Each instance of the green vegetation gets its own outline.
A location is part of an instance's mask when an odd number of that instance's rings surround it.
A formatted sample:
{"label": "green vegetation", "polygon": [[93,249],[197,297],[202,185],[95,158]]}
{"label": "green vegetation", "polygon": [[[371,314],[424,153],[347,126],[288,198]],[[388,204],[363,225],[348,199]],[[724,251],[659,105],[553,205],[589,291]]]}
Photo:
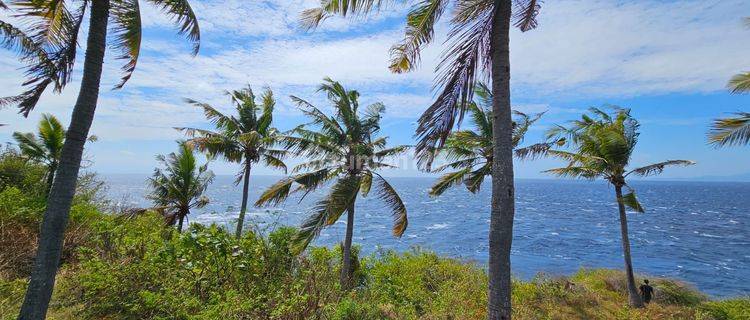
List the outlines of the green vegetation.
{"label": "green vegetation", "polygon": [[[219,227],[193,224],[182,234],[165,225],[163,216],[151,211],[135,216],[105,214],[106,204],[99,199],[100,183],[81,185],[76,195],[67,231],[62,265],[49,311],[49,319],[357,319],[486,319],[487,273],[478,266],[415,249],[407,253],[381,252],[360,258],[356,246],[352,252],[354,288],[342,291],[338,275],[343,259],[341,248],[310,247],[301,257],[289,249],[297,231],[289,226],[266,230],[251,229],[238,239],[230,232]],[[646,308],[634,309],[627,305],[627,286],[621,271],[584,269],[569,277],[538,276],[530,281],[513,280],[513,314],[516,319],[671,319],[740,320],[750,315],[750,298],[713,301],[681,282],[650,277],[656,289],[655,301]],[[0,157],[0,307],[0,320],[16,319],[26,286],[44,204],[44,165],[25,162],[18,152],[6,149]]]}

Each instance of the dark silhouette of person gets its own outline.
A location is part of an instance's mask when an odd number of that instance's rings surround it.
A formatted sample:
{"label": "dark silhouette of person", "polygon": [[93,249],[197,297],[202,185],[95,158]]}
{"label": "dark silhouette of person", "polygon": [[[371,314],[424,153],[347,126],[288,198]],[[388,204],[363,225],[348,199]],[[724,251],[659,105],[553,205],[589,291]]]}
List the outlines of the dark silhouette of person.
{"label": "dark silhouette of person", "polygon": [[654,291],[653,287],[649,285],[649,281],[648,279],[644,279],[644,284],[639,287],[641,296],[642,296],[643,300],[646,304],[650,303],[651,300],[653,296]]}

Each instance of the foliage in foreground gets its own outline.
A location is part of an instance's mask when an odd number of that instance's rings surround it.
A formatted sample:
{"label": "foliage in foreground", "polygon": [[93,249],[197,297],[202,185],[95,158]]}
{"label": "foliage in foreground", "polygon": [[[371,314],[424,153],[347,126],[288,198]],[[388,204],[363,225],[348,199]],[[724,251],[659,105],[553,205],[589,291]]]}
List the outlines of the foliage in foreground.
{"label": "foliage in foreground", "polygon": [[[350,292],[340,291],[337,274],[342,256],[339,249],[311,248],[305,256],[297,258],[290,253],[288,244],[295,230],[283,227],[271,232],[266,238],[250,231],[238,240],[229,232],[218,227],[193,224],[183,235],[162,227],[162,218],[153,213],[124,221],[111,216],[101,216],[89,226],[93,229],[88,246],[79,248],[79,262],[67,264],[61,271],[50,315],[54,319],[425,319],[482,319],[486,317],[486,273],[476,266],[418,250],[405,253],[382,252],[361,259],[356,274],[358,287]],[[682,283],[666,279],[655,279],[656,301],[644,309],[632,309],[627,306],[626,286],[622,272],[611,270],[583,270],[570,277],[549,277],[541,275],[530,281],[514,281],[514,315],[519,319],[744,319],[750,311],[750,299],[713,301]],[[0,282],[0,319],[13,319],[26,285],[24,279],[6,279]]]}
{"label": "foliage in foreground", "polygon": [[[282,227],[268,233],[255,230],[237,239],[228,231],[215,226],[192,225],[182,234],[164,226],[164,218],[153,212],[132,218],[102,213],[91,188],[81,186],[74,208],[66,242],[66,258],[60,271],[49,315],[50,319],[406,319],[486,319],[487,277],[485,271],[475,265],[417,250],[405,253],[381,252],[360,259],[354,250],[356,288],[346,293],[340,289],[338,279],[342,258],[340,249],[310,248],[301,258],[292,254],[288,247],[296,230]],[[551,277],[541,275],[530,281],[513,281],[513,311],[516,319],[745,319],[750,315],[750,298],[713,301],[682,283],[666,279],[652,279],[656,289],[656,301],[644,309],[628,308],[623,272],[611,270],[582,270],[571,277]],[[2,260],[0,267],[0,319],[15,319],[25,290],[29,258],[33,257],[35,237],[43,210],[44,168],[18,162],[15,156],[7,154],[0,158],[0,229],[3,241],[26,239],[23,246],[2,244],[0,258],[23,256],[22,260]]]}

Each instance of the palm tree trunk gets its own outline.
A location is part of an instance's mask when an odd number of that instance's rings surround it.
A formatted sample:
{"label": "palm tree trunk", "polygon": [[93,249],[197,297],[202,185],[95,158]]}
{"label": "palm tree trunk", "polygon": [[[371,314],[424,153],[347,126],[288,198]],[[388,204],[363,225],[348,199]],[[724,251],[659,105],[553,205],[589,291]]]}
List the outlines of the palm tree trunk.
{"label": "palm tree trunk", "polygon": [[52,186],[54,179],[55,173],[57,169],[57,163],[52,162],[54,163],[50,164],[46,184],[47,182],[47,186],[46,195],[48,196],[52,188]]}
{"label": "palm tree trunk", "polygon": [[354,200],[352,202],[347,210],[347,218],[346,233],[342,251],[343,260],[340,278],[340,285],[343,290],[347,290],[351,288],[352,282],[352,277],[351,270],[352,272],[351,250],[353,234],[354,215],[355,211],[354,206]]}
{"label": "palm tree trunk", "polygon": [[511,0],[495,0],[494,22],[490,37],[491,72],[493,99],[493,141],[492,196],[489,238],[489,295],[488,320],[511,319],[511,267],[510,254],[512,243],[514,215],[514,181],[512,143],[512,127],[510,97],[510,78],[509,35],[511,11]]}
{"label": "palm tree trunk", "polygon": [[239,238],[241,237],[247,205],[248,200],[249,184],[249,180],[251,168],[251,163],[249,158],[246,158],[245,163],[243,182],[243,191],[241,207],[236,230],[236,237]]}
{"label": "palm tree trunk", "polygon": [[633,268],[632,264],[628,229],[626,212],[624,204],[622,200],[622,187],[617,185],[615,187],[619,211],[622,242],[628,291],[630,304],[633,307],[639,308],[643,307],[643,302],[637,290],[634,278]]}
{"label": "palm tree trunk", "polygon": [[185,214],[184,213],[180,213],[179,216],[178,224],[177,229],[178,229],[178,233],[181,233],[183,228],[183,224],[185,216]]}
{"label": "palm tree trunk", "polygon": [[107,23],[109,12],[109,0],[92,0],[91,5],[91,12],[82,81],[79,93],[67,132],[58,167],[47,202],[47,206],[41,226],[37,252],[34,267],[18,319],[29,320],[40,320],[45,318],[47,310],[54,286],[56,273],[61,255],[65,230],[68,220],[72,200],[74,195],[84,147],[93,119],[98,97],[106,45]]}

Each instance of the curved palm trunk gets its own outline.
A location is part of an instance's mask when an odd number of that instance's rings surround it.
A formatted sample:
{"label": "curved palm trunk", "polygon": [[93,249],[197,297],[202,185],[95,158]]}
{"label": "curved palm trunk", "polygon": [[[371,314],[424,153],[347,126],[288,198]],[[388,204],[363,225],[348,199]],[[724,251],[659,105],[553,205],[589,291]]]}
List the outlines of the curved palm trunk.
{"label": "curved palm trunk", "polygon": [[246,159],[244,171],[243,184],[243,193],[240,213],[238,219],[235,237],[240,238],[241,236],[247,207],[249,187],[249,180],[251,168],[251,163],[249,159]]}
{"label": "curved palm trunk", "polygon": [[637,290],[634,278],[633,268],[631,258],[630,246],[626,212],[624,204],[622,201],[622,187],[616,185],[615,188],[619,210],[621,234],[627,283],[630,305],[633,307],[639,308],[643,307],[643,302]]}
{"label": "curved palm trunk", "polygon": [[494,0],[495,7],[493,27],[490,38],[491,72],[493,99],[493,140],[492,199],[489,238],[489,296],[488,319],[492,320],[505,319],[511,319],[511,267],[510,254],[512,242],[514,214],[514,181],[512,143],[512,125],[510,99],[510,80],[509,35],[511,11],[511,0]]}
{"label": "curved palm trunk", "polygon": [[340,285],[342,289],[347,290],[352,287],[352,271],[351,250],[353,234],[354,214],[355,213],[354,206],[354,200],[352,202],[347,210],[347,218],[346,233],[342,251],[343,259],[340,277]]}
{"label": "curved palm trunk", "polygon": [[107,24],[109,9],[109,0],[92,0],[91,5],[91,13],[82,81],[79,93],[67,132],[58,167],[47,202],[47,206],[41,226],[37,252],[34,267],[19,316],[23,320],[40,320],[45,318],[49,302],[51,298],[57,270],[61,255],[64,233],[68,219],[72,200],[74,195],[84,147],[93,119],[98,97],[106,44]]}

